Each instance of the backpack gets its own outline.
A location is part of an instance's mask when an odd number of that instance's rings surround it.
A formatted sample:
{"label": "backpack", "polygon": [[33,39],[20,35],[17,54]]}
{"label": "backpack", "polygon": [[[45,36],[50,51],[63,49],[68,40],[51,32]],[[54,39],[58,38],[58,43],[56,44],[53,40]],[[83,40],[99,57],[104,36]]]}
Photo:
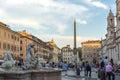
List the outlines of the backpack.
{"label": "backpack", "polygon": [[86,68],[87,71],[91,71],[91,66],[89,65],[87,65]]}

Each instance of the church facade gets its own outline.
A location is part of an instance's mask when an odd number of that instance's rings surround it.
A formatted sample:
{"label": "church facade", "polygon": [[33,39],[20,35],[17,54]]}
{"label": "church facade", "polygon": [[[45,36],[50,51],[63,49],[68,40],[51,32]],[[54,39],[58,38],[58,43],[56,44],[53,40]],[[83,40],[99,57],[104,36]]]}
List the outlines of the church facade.
{"label": "church facade", "polygon": [[[116,63],[120,61],[120,0],[116,0],[116,15],[113,14],[110,8],[110,11],[107,18],[107,34],[105,35],[105,39],[101,40],[101,48],[99,52],[101,58],[104,58],[106,55],[110,60],[112,58],[114,61]],[[116,26],[115,24],[116,21]]]}

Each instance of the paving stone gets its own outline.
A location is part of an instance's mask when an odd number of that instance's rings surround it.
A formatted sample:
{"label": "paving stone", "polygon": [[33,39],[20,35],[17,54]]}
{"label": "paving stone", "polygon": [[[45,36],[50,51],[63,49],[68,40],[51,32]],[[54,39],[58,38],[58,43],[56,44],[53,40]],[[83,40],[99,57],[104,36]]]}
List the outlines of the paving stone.
{"label": "paving stone", "polygon": [[67,71],[67,76],[66,74],[65,76],[66,73],[64,72],[62,72],[61,76],[62,74],[62,80],[98,80],[97,76],[97,72],[96,74],[97,70],[95,69],[93,69],[91,75],[91,77],[84,76],[84,72],[82,71],[80,74],[80,76],[76,76],[76,75],[75,71],[71,70]]}

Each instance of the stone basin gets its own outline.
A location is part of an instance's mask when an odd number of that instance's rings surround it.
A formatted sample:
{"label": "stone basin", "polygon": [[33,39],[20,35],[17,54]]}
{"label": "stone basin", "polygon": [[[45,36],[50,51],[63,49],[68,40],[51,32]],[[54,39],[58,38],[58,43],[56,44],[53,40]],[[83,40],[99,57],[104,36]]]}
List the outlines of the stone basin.
{"label": "stone basin", "polygon": [[3,71],[5,72],[1,71],[0,74],[0,80],[61,80],[61,70],[57,69],[53,70],[55,69],[45,69],[47,70],[43,69],[41,70],[33,70],[19,71]]}

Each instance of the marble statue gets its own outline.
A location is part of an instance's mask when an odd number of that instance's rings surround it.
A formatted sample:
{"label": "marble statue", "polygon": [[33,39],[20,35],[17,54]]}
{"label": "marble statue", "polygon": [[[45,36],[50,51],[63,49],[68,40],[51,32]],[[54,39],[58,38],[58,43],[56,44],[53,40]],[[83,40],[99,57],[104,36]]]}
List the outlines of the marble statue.
{"label": "marble statue", "polygon": [[28,45],[27,44],[26,53],[26,58],[25,59],[30,62],[31,60],[35,58],[34,54],[34,50],[33,49],[35,45],[36,44],[32,43]]}
{"label": "marble statue", "polygon": [[32,63],[32,69],[37,69],[38,70],[42,68],[41,61],[40,63],[40,59],[37,55]]}
{"label": "marble statue", "polygon": [[6,51],[3,58],[4,58],[4,62],[2,63],[1,67],[5,69],[12,69],[15,65],[15,61],[12,56],[11,52],[9,50],[7,51]]}
{"label": "marble statue", "polygon": [[34,43],[31,43],[27,45],[26,53],[26,57],[23,61],[24,64],[23,67],[24,70],[36,69],[40,69],[41,67],[38,57],[35,57],[34,50],[33,49],[35,45]]}

